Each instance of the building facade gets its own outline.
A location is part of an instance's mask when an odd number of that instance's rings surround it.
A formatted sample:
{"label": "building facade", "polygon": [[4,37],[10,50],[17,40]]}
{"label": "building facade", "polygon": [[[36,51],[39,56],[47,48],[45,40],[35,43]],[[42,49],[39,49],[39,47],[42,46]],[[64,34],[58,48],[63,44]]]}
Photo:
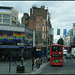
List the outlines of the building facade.
{"label": "building facade", "polygon": [[16,25],[16,24],[18,21],[18,12],[12,7],[4,7],[0,6],[0,24],[2,24],[9,25],[7,24],[12,25]]}
{"label": "building facade", "polygon": [[24,13],[22,19],[21,20],[22,24],[23,24],[27,27],[28,27],[29,19],[29,14],[28,13]]}
{"label": "building facade", "polygon": [[64,42],[64,46],[70,46],[70,36],[64,36],[63,38]]}
{"label": "building facade", "polygon": [[73,29],[70,29],[69,31],[68,29],[67,35],[62,37],[62,38],[64,41],[64,46],[70,46],[71,38],[72,34],[71,31]]}
{"label": "building facade", "polygon": [[[24,58],[31,58],[32,54],[33,43],[34,41],[33,42],[33,37],[36,36],[32,33],[35,32],[29,29],[24,26],[17,26],[3,25],[4,24],[0,25],[0,55],[5,57],[5,60],[9,58],[8,57],[9,51],[11,55],[12,53],[13,58],[18,58],[15,60],[20,60],[21,51],[23,51],[23,52],[24,56],[23,54]],[[34,39],[35,41],[35,38]]]}
{"label": "building facade", "polygon": [[35,46],[45,46],[50,45],[52,41],[51,40],[53,39],[51,33],[51,29],[52,27],[50,19],[51,19],[50,12],[49,14],[48,9],[45,9],[45,6],[42,6],[39,8],[35,6],[34,6],[30,9],[30,13],[29,22],[27,26],[28,28],[35,31],[35,36],[36,34],[35,39]]}
{"label": "building facade", "polygon": [[75,37],[75,23],[73,23],[73,34]]}

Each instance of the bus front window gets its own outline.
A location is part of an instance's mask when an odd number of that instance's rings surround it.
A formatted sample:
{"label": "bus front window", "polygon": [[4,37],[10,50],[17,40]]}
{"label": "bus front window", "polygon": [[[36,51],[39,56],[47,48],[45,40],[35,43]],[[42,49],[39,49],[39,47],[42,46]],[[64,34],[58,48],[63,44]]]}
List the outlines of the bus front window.
{"label": "bus front window", "polygon": [[61,52],[62,50],[61,46],[53,46],[52,48],[52,52]]}

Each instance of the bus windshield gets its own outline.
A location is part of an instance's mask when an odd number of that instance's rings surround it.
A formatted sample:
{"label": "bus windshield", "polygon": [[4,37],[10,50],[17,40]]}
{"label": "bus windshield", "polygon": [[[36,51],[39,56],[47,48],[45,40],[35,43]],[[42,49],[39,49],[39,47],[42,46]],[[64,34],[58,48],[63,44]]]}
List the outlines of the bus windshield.
{"label": "bus windshield", "polygon": [[61,52],[62,51],[62,47],[60,46],[52,46],[52,52]]}

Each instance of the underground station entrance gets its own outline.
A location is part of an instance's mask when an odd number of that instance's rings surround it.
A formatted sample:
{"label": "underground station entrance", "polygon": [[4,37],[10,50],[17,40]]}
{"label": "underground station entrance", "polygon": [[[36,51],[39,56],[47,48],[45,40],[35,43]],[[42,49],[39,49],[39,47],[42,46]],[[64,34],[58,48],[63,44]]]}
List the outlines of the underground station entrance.
{"label": "underground station entrance", "polygon": [[[11,45],[13,46],[9,45],[0,45],[0,58],[2,62],[10,62],[8,63],[9,69],[9,74],[11,72],[11,68],[12,64],[11,63],[15,61],[17,61],[21,62],[21,61],[22,56],[24,60],[27,59],[32,58],[33,55],[32,55],[34,48],[35,47],[29,47],[19,46],[15,46]],[[20,64],[16,66],[16,72],[20,73],[18,72],[23,73],[25,72],[25,67],[21,64]]]}

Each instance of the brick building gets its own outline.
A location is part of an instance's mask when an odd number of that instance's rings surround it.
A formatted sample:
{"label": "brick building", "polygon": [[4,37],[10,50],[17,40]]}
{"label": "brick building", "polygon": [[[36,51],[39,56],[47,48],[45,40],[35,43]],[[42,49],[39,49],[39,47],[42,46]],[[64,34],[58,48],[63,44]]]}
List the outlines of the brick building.
{"label": "brick building", "polygon": [[34,45],[39,46],[46,46],[51,44],[53,42],[51,41],[53,36],[51,36],[51,30],[52,26],[50,20],[51,17],[49,11],[48,13],[48,9],[45,9],[45,6],[42,6],[39,8],[35,6],[33,6],[30,10],[30,16],[28,20],[28,24],[26,26],[30,29],[36,31],[35,42],[36,44]]}

